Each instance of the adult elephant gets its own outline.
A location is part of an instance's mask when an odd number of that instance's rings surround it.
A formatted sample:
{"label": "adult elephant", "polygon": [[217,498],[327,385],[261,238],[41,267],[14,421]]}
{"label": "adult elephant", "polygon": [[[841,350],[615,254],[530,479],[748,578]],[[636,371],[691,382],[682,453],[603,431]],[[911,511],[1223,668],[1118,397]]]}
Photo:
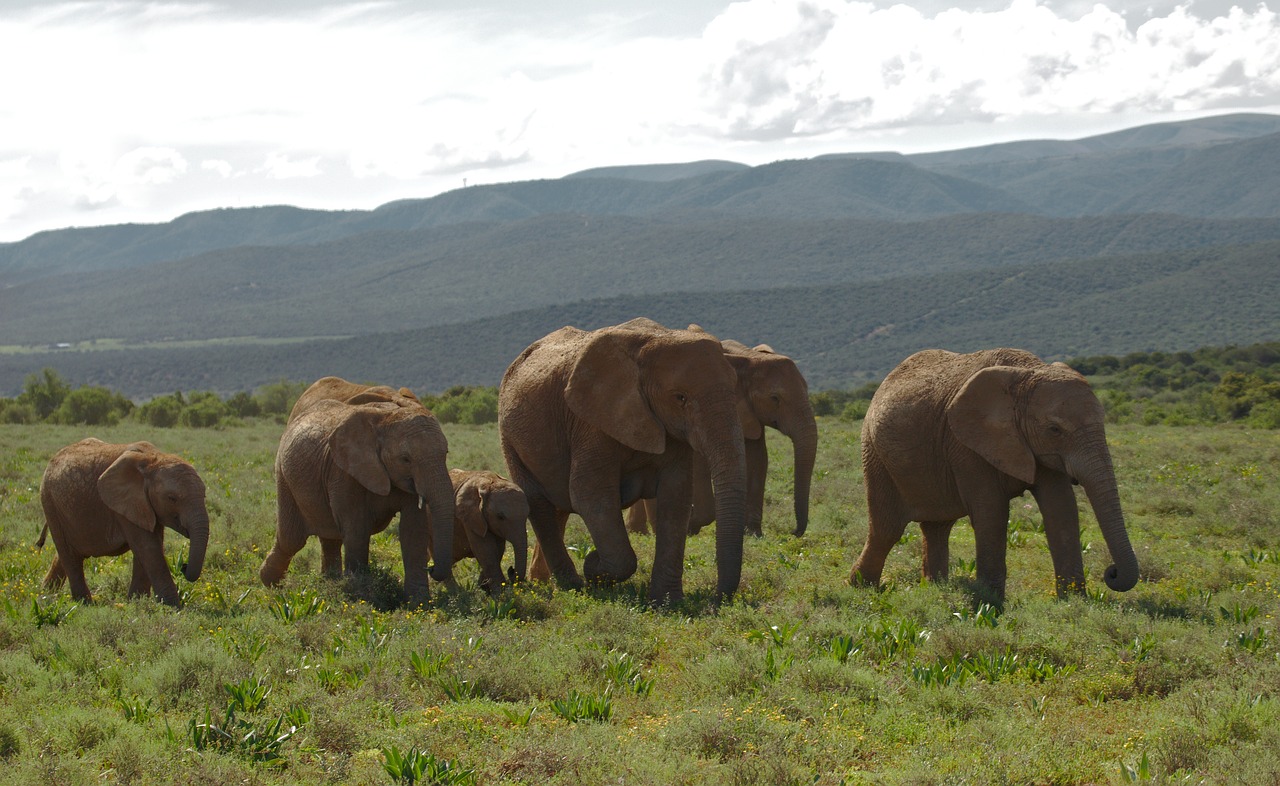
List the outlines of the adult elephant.
{"label": "adult elephant", "polygon": [[929,349],[910,356],[888,375],[872,399],[862,427],[862,458],[870,521],[866,543],[850,574],[853,583],[878,584],[887,554],[911,520],[921,522],[925,548],[923,574],[933,581],[948,577],[949,535],[956,519],[968,515],[975,531],[977,580],[998,600],[1004,599],[1009,501],[1029,489],[1039,504],[1054,565],[1058,594],[1085,591],[1078,511],[1072,484],[1084,487],[1114,562],[1104,573],[1107,586],[1125,592],[1137,584],[1139,567],[1126,531],[1112,463],[1105,436],[1103,407],[1082,375],[1061,363],[1047,364],[1029,352],[1007,348],[964,354]]}
{"label": "adult elephant", "polygon": [[[453,562],[470,557],[475,558],[480,566],[480,587],[491,593],[497,592],[504,583],[524,580],[527,574],[527,522],[529,515],[529,505],[523,490],[514,483],[491,471],[451,469],[449,473],[455,490],[455,522],[453,548]],[[514,564],[504,577],[501,564],[507,544],[512,546]]]}
{"label": "adult elephant", "polygon": [[504,455],[513,480],[526,492],[530,506],[530,520],[538,542],[532,576],[540,579],[552,574],[563,584],[578,587],[584,585],[563,542],[567,516],[575,511],[584,521],[596,548],[584,559],[584,573],[590,581],[623,581],[635,573],[637,562],[620,511],[642,497],[656,497],[655,553],[648,597],[652,603],[676,602],[683,597],[682,578],[690,499],[690,468],[695,451],[707,457],[716,488],[718,596],[727,597],[737,590],[741,574],[746,488],[742,425],[737,411],[736,376],[717,341],[707,334],[667,328],[645,318],[589,332],[566,326],[533,343],[508,367],[499,389],[499,429]]}
{"label": "adult elephant", "polygon": [[[764,496],[768,467],[768,454],[764,431],[765,425],[777,430],[792,440],[795,527],[794,535],[804,535],[808,524],[810,491],[818,441],[817,425],[809,398],[807,382],[793,360],[764,344],[748,347],[738,341],[721,341],[722,350],[738,375],[738,395],[745,410],[744,429],[748,489],[747,534],[762,536]],[[693,498],[689,533],[696,533],[715,519],[714,499],[709,470],[705,461],[696,456],[693,471]],[[648,520],[653,516],[654,500],[646,499],[630,508],[627,518],[628,529],[633,532],[648,532]]]}
{"label": "adult elephant", "polygon": [[258,573],[265,586],[280,582],[292,558],[313,534],[321,539],[323,571],[367,572],[370,537],[386,528],[397,513],[407,598],[416,603],[429,597],[427,561],[431,538],[438,546],[430,576],[438,581],[452,582],[454,511],[453,487],[446,468],[447,440],[436,418],[415,399],[355,404],[320,397],[301,410],[296,407],[281,439],[275,466],[277,489],[277,528],[275,544]]}
{"label": "adult elephant", "polygon": [[46,532],[52,536],[57,554],[43,582],[51,590],[69,580],[72,597],[85,602],[92,602],[83,567],[85,558],[133,553],[132,578],[129,589],[130,596],[146,595],[153,591],[162,602],[175,607],[180,605],[179,594],[164,554],[164,530],[170,528],[189,538],[189,555],[182,572],[187,580],[196,581],[201,574],[209,537],[209,518],[205,503],[205,486],[195,469],[180,457],[160,451],[152,443],[110,444],[91,437],[60,449],[48,463],[39,490],[46,523],[36,545],[43,546]]}

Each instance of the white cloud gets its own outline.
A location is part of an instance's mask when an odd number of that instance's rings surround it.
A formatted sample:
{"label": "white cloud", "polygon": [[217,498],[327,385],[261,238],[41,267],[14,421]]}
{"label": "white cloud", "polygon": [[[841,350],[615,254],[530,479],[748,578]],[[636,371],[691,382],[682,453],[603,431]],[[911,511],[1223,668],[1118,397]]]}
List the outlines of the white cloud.
{"label": "white cloud", "polygon": [[1127,116],[1146,123],[1159,113],[1280,105],[1280,20],[1265,4],[1203,17],[1194,13],[1212,1],[1127,11],[1068,0],[981,1],[989,10],[942,9],[938,0],[909,5],[835,0],[746,0],[699,12],[711,23],[684,29],[651,21],[661,10],[603,13],[590,4],[560,18],[523,4],[304,3],[239,14],[235,4],[90,0],[76,3],[34,4],[0,16],[0,72],[24,77],[0,81],[0,160],[25,160],[22,168],[0,167],[0,214],[9,214],[2,240],[75,220],[74,210],[92,208],[98,221],[165,220],[180,210],[271,201],[319,207],[367,207],[405,196],[426,196],[459,184],[555,176],[593,166],[717,157],[757,163],[778,158],[925,140],[934,147],[988,141],[954,134],[959,127],[991,136],[1029,117],[1043,129],[1115,130]]}

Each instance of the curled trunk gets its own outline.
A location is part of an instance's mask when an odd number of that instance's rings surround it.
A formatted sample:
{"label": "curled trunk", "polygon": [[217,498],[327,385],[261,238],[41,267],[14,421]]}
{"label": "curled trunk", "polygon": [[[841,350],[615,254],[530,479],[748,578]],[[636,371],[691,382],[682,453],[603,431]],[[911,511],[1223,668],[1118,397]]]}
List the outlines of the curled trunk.
{"label": "curled trunk", "polygon": [[1086,493],[1113,561],[1104,574],[1104,579],[1109,588],[1115,591],[1128,591],[1136,585],[1139,577],[1139,566],[1127,534],[1111,459],[1103,438],[1099,438],[1102,446],[1093,452],[1094,459],[1080,478],[1080,482]]}

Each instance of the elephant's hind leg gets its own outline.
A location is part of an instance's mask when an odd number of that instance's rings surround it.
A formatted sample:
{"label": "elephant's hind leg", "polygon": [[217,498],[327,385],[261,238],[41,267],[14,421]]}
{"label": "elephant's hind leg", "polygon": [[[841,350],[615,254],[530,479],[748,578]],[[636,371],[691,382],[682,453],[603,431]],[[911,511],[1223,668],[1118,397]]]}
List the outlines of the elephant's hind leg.
{"label": "elephant's hind leg", "polygon": [[140,559],[134,554],[132,569],[132,576],[128,594],[131,597],[146,596],[150,594],[152,587],[152,583]]}
{"label": "elephant's hind leg", "polygon": [[55,555],[53,560],[43,580],[43,585],[46,590],[58,590],[67,582],[67,574],[63,567],[59,556]]}
{"label": "elephant's hind leg", "polygon": [[321,572],[330,577],[337,577],[341,575],[342,569],[342,539],[321,538],[322,560]]}
{"label": "elephant's hind leg", "polygon": [[868,530],[863,550],[854,564],[850,574],[849,583],[856,585],[877,586],[880,582],[885,562],[889,552],[902,536],[909,520],[901,499],[887,471],[877,466],[865,466],[864,470],[868,507]]}
{"label": "elephant's hind leg", "polygon": [[[546,500],[531,501],[530,523],[536,538],[532,565],[530,569],[531,580],[548,581],[554,576],[564,586],[579,589],[586,586],[565,546],[564,538],[569,512],[556,509]],[[544,505],[548,510],[534,510]]]}
{"label": "elephant's hind leg", "polygon": [[922,569],[923,576],[934,583],[947,580],[949,573],[949,538],[956,520],[942,521],[922,522],[921,526],[924,542],[924,559]]}
{"label": "elephant's hind leg", "polygon": [[265,559],[259,571],[260,579],[265,586],[273,586],[279,583],[288,569],[293,557],[305,544],[308,535],[302,513],[294,497],[284,483],[278,483],[277,516],[277,527],[275,543]]}

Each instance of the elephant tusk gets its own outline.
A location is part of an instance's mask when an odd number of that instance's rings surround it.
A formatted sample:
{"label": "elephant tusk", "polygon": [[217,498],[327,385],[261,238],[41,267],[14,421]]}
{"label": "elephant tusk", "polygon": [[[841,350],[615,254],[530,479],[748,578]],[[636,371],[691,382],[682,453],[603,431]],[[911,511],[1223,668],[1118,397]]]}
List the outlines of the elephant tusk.
{"label": "elephant tusk", "polygon": [[424,497],[421,495],[419,495],[418,500],[418,510],[424,510],[426,505]]}

